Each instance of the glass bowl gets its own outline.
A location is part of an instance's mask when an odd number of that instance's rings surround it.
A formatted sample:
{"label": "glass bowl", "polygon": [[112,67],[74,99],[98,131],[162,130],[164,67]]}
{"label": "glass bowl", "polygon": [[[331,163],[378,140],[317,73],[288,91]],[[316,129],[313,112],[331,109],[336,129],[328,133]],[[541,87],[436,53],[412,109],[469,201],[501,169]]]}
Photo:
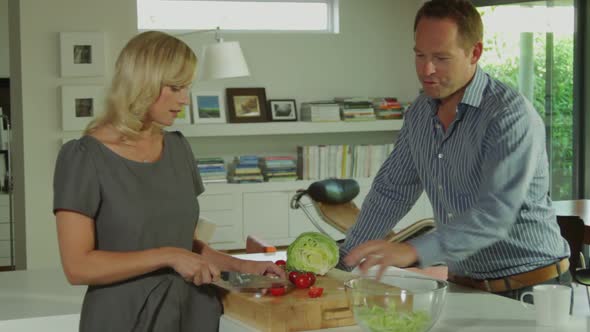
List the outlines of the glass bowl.
{"label": "glass bowl", "polygon": [[448,285],[445,281],[420,277],[396,275],[384,275],[380,281],[367,277],[359,277],[346,281],[345,286],[349,305],[354,315],[355,322],[360,326],[363,331],[374,332],[389,332],[393,331],[414,332],[422,332],[429,331],[439,318],[445,301]]}

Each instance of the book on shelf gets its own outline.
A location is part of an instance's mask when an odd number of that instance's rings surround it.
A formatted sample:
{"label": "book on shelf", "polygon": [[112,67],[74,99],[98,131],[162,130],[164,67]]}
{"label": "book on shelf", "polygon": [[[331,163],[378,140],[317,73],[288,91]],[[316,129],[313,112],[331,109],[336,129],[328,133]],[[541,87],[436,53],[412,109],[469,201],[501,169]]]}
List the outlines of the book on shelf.
{"label": "book on shelf", "polygon": [[393,149],[393,144],[373,145],[323,145],[297,146],[298,160],[298,175],[300,179],[307,180],[311,180],[322,179],[331,177],[336,178],[358,178],[371,177],[375,176],[383,163]]}
{"label": "book on shelf", "polygon": [[206,158],[197,158],[196,161],[197,165],[196,166],[199,172],[204,183],[221,182],[227,182],[227,172],[223,158],[219,157],[210,157]]}

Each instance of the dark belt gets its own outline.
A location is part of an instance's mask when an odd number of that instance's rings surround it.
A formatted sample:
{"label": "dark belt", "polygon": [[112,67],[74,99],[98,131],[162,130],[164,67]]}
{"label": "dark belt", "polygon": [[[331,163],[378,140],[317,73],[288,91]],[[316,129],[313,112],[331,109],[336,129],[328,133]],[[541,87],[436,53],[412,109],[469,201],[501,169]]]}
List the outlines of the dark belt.
{"label": "dark belt", "polygon": [[558,277],[569,269],[569,260],[565,258],[560,261],[553,264],[530,271],[497,279],[490,279],[484,280],[474,279],[467,277],[453,275],[452,273],[448,273],[448,280],[454,283],[469,287],[486,291],[496,293],[519,289],[536,285]]}

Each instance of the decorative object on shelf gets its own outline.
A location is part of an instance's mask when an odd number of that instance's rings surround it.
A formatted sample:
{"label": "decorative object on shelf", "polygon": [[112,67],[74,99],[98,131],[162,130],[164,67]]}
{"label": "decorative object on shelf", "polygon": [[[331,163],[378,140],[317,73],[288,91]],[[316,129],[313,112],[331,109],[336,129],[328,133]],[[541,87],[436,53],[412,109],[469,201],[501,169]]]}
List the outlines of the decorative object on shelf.
{"label": "decorative object on shelf", "polygon": [[205,32],[215,31],[215,39],[217,43],[205,46],[202,62],[199,72],[200,73],[199,80],[210,80],[235,77],[242,77],[250,75],[249,70],[240,46],[238,41],[225,42],[221,36],[221,31],[219,27],[214,30],[200,31]]}
{"label": "decorative object on shelf", "polygon": [[103,76],[105,58],[104,44],[105,35],[101,32],[60,32],[60,50],[61,72],[61,77],[80,77]]}
{"label": "decorative object on shelf", "polygon": [[227,88],[226,92],[229,117],[229,122],[234,123],[263,122],[267,121],[266,99],[265,88]]}
{"label": "decorative object on shelf", "polygon": [[192,106],[194,122],[197,123],[225,123],[226,121],[224,102],[221,92],[192,92]]}
{"label": "decorative object on shelf", "polygon": [[296,101],[292,99],[276,99],[272,100],[269,100],[269,111],[270,115],[269,119],[273,121],[297,121],[297,116]]}
{"label": "decorative object on shelf", "polygon": [[100,86],[62,86],[61,90],[62,104],[62,127],[64,131],[80,130],[84,130],[89,123],[103,110],[104,96],[104,87]]}
{"label": "decorative object on shelf", "polygon": [[176,119],[174,120],[174,124],[177,125],[189,125],[191,124],[190,105],[184,105],[181,110],[177,115]]}

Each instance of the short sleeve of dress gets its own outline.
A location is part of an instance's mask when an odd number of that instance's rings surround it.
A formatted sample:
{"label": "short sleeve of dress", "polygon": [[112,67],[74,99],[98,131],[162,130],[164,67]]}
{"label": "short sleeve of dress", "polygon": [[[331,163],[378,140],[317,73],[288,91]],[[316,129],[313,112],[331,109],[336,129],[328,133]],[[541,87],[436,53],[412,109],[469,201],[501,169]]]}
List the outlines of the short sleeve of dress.
{"label": "short sleeve of dress", "polygon": [[193,184],[195,193],[195,196],[198,196],[204,192],[205,188],[201,177],[197,167],[197,163],[189,143],[182,133],[178,131],[173,132],[178,136],[182,143],[186,152],[187,158],[186,158],[190,168],[193,180]]}
{"label": "short sleeve of dress", "polygon": [[58,156],[55,168],[53,188],[54,188],[54,197],[53,212],[55,213],[59,210],[67,210],[80,213],[94,219],[98,211],[100,204],[100,189],[98,178],[97,170],[89,150],[83,143],[81,139],[71,141],[62,146]]}

